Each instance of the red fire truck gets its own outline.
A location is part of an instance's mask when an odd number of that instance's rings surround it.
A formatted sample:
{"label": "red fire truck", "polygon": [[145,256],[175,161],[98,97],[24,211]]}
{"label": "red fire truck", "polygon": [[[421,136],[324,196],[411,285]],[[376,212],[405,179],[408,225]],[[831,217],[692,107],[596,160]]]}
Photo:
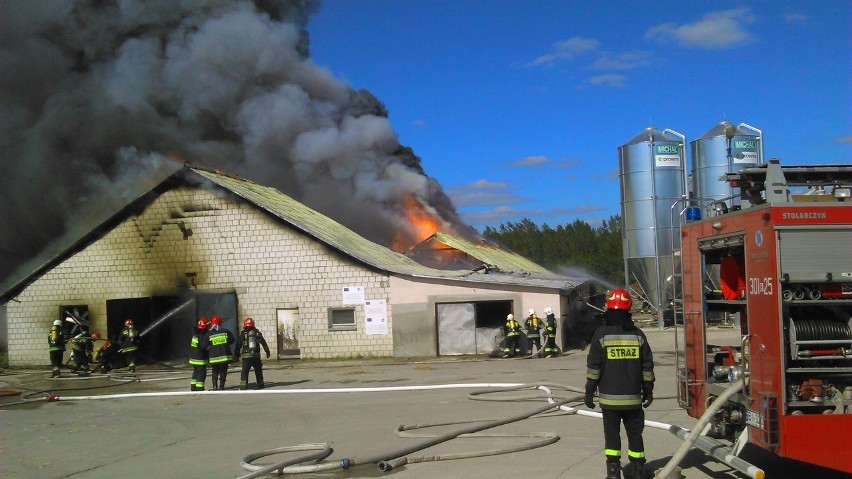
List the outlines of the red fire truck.
{"label": "red fire truck", "polygon": [[[732,186],[740,188],[740,197],[702,205],[699,200],[685,200],[681,212],[681,248],[675,251],[674,291],[677,362],[678,401],[693,417],[700,418],[715,400],[734,385],[743,389],[729,398],[711,418],[709,436],[732,441],[734,453],[741,444],[750,443],[783,457],[852,473],[852,297],[852,166],[781,167],[775,159],[766,164],[726,176]],[[710,344],[707,340],[707,326],[721,317],[740,334],[729,344]],[[806,194],[795,195],[796,189],[807,189]]]}

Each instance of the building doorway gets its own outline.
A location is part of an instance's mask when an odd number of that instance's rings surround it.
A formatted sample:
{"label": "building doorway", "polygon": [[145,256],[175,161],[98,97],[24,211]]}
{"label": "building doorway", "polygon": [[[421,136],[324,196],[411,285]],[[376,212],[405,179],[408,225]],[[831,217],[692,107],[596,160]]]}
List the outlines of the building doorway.
{"label": "building doorway", "polygon": [[490,354],[499,347],[503,337],[502,327],[505,322],[506,315],[512,312],[512,301],[485,301],[481,302],[449,303],[436,303],[436,310],[438,334],[438,355]]}
{"label": "building doorway", "polygon": [[291,309],[280,309],[276,310],[277,324],[277,335],[278,359],[301,358],[298,338],[300,325],[298,308]]}

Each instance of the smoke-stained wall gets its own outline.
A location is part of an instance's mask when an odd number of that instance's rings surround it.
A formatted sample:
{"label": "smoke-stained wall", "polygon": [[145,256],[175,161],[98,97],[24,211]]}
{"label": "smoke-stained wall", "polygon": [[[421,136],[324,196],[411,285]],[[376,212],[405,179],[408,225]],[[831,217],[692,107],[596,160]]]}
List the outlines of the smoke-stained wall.
{"label": "smoke-stained wall", "polygon": [[378,243],[389,246],[394,237],[413,233],[405,216],[405,199],[413,197],[456,233],[466,229],[438,183],[426,175],[415,152],[400,144],[389,122],[386,107],[369,92],[350,87],[310,60],[306,24],[320,2],[308,0],[267,0],[27,1],[1,0],[0,7],[0,159],[4,169],[0,179],[0,271],[4,274],[48,245],[58,245],[81,234],[177,169],[185,161],[230,172],[272,186]]}
{"label": "smoke-stained wall", "polygon": [[[393,315],[390,307],[388,311],[388,334],[370,335],[365,334],[363,306],[355,306],[356,329],[336,332],[329,327],[328,308],[342,306],[342,287],[354,285],[364,285],[366,298],[389,298],[387,276],[356,263],[307,236],[258,211],[255,207],[201,188],[178,188],[162,194],[139,215],[129,217],[101,238],[41,276],[7,304],[10,365],[48,364],[46,338],[60,305],[79,304],[88,305],[92,331],[106,331],[106,300],[181,293],[194,282],[198,292],[236,292],[239,318],[251,316],[268,339],[274,355],[278,308],[298,308],[300,320],[299,344],[304,358],[346,357],[360,355],[387,356],[392,355]],[[144,337],[141,352],[145,352]]]}

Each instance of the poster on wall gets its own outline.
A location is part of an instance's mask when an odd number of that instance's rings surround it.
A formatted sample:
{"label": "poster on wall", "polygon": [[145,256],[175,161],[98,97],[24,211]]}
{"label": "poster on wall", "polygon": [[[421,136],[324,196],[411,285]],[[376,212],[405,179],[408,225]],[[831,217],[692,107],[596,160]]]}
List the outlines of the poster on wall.
{"label": "poster on wall", "polygon": [[368,335],[375,335],[388,334],[387,313],[386,300],[367,300],[364,302],[365,320],[365,333]]}
{"label": "poster on wall", "polygon": [[364,304],[365,301],[364,296],[364,286],[346,286],[342,288],[342,304],[347,305]]}

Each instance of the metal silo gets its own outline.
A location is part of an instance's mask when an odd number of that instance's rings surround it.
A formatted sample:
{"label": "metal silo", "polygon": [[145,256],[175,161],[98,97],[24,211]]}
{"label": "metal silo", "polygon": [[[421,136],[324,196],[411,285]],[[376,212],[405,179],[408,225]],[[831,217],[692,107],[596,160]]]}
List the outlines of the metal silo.
{"label": "metal silo", "polygon": [[667,277],[672,274],[672,249],[680,247],[680,236],[673,231],[679,224],[678,217],[672,218],[672,205],[682,199],[686,187],[685,166],[685,136],[670,129],[662,131],[649,127],[619,148],[619,176],[621,188],[621,205],[623,224],[623,238],[625,269],[625,279],[628,285],[636,282],[653,308],[659,311],[665,306],[666,299],[663,295]]}
{"label": "metal silo", "polygon": [[746,168],[756,166],[763,163],[761,131],[744,123],[740,123],[737,127],[726,121],[722,121],[699,138],[691,142],[692,176],[694,197],[703,201],[725,201],[728,206],[738,205],[740,201],[734,188],[721,178],[728,173],[734,173]]}

